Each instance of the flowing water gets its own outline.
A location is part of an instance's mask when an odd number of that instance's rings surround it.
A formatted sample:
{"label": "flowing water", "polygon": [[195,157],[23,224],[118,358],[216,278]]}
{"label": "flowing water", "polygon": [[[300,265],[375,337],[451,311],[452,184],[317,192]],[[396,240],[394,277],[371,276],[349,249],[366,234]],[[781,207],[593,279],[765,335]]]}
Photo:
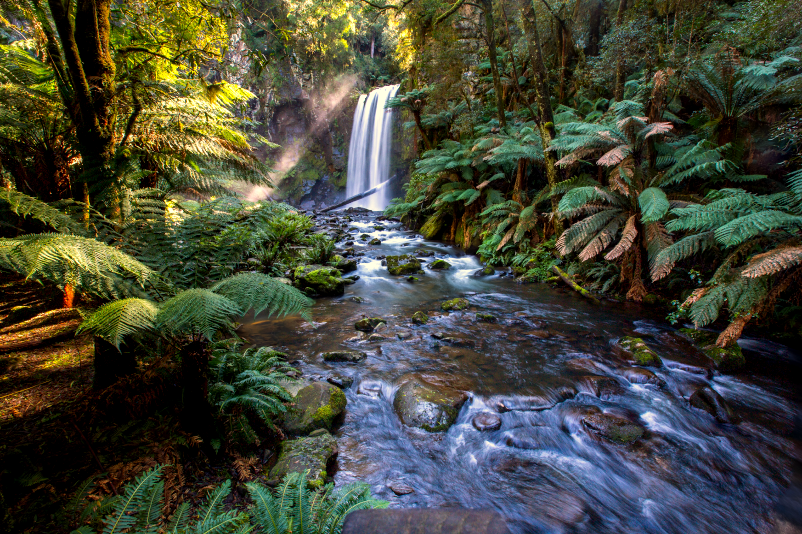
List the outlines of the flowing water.
{"label": "flowing water", "polygon": [[[772,532],[775,505],[790,481],[792,463],[801,453],[790,436],[798,408],[799,355],[786,347],[758,340],[743,340],[752,369],[734,376],[712,372],[703,358],[659,316],[635,305],[608,302],[592,304],[572,292],[541,284],[521,285],[505,276],[476,277],[480,262],[445,244],[426,241],[391,221],[376,222],[372,216],[356,214],[348,225],[360,256],[359,279],[343,297],[317,300],[313,325],[294,319],[252,321],[240,330],[256,344],[282,348],[299,360],[305,377],[324,379],[333,375],[353,377],[344,422],[336,433],[340,451],[335,483],[363,480],[394,507],[459,507],[496,509],[505,516],[512,532],[655,533],[725,533]],[[445,433],[431,433],[402,425],[391,404],[399,379],[411,373],[470,392],[455,424]],[[641,337],[663,356],[664,367],[655,371],[662,385],[630,383],[611,345],[624,334]],[[645,436],[632,445],[616,445],[590,432],[582,422],[583,415],[594,408],[638,421],[646,428]],[[427,268],[416,282],[389,275],[379,257],[404,253],[446,259],[453,267],[440,273]],[[744,419],[738,425],[719,424],[712,416],[689,405],[688,398],[697,387],[710,384]],[[353,329],[356,319],[380,315],[388,321],[384,342],[367,342]],[[369,358],[357,364],[323,362],[320,353],[343,348],[366,351]],[[475,413],[496,413],[503,421],[500,430],[479,432],[471,423]],[[465,296],[472,306],[463,312],[438,312],[442,300]],[[409,317],[419,309],[432,316],[427,326],[413,326]],[[494,324],[476,322],[476,312],[491,313],[500,319]],[[382,240],[381,246],[368,246],[357,238],[363,232]],[[317,218],[318,226],[342,224],[341,215]],[[388,486],[407,485],[415,492],[398,497]],[[550,409],[532,405],[532,399],[553,399]],[[443,332],[457,340],[446,344],[431,335]],[[500,401],[513,410],[500,410]]]}
{"label": "flowing water", "polygon": [[[367,95],[360,96],[355,112],[349,148],[346,193],[346,199],[380,185],[389,179],[393,111],[384,107],[388,100],[394,97],[399,89],[399,85],[380,87],[372,91]],[[374,210],[383,210],[389,203],[390,189],[386,187],[376,193],[364,199],[354,202],[351,206],[359,206]]]}

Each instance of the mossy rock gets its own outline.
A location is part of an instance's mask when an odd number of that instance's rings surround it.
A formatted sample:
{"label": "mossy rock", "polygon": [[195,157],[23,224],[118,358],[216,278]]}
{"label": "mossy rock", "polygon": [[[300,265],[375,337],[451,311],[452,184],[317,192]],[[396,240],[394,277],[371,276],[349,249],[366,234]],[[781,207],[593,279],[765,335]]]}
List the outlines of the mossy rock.
{"label": "mossy rock", "polygon": [[590,414],[582,419],[585,426],[600,436],[612,442],[620,444],[629,444],[633,443],[642,437],[645,431],[644,427],[627,419],[610,414],[604,413]]}
{"label": "mossy rock", "polygon": [[464,310],[468,308],[469,304],[468,300],[464,298],[456,298],[443,302],[441,305],[441,309],[445,311],[460,311]]}
{"label": "mossy rock", "polygon": [[490,265],[485,265],[482,269],[478,270],[474,273],[474,276],[480,277],[485,276],[489,276],[494,275],[496,271],[494,267]]}
{"label": "mossy rock", "polygon": [[679,331],[689,337],[700,350],[708,356],[714,363],[717,369],[724,371],[731,371],[739,369],[745,365],[745,358],[741,349],[737,344],[723,348],[719,347],[715,344],[717,337],[714,333],[695,329],[684,328]]}
{"label": "mossy rock", "polygon": [[367,332],[372,332],[378,326],[381,324],[386,324],[387,321],[379,317],[373,317],[371,318],[365,318],[358,320],[355,324],[355,329],[360,331]]}
{"label": "mossy rock", "polygon": [[416,274],[422,272],[420,260],[410,255],[406,254],[405,255],[393,256],[387,256],[386,261],[389,273],[398,276]]}
{"label": "mossy rock", "polygon": [[375,246],[377,245],[381,245],[382,241],[380,239],[376,238],[374,238],[367,244]]}
{"label": "mossy rock", "polygon": [[299,266],[294,272],[294,285],[308,294],[319,296],[340,296],[344,294],[344,288],[345,284],[342,278],[341,273],[337,268],[314,265],[309,265],[305,266]]}
{"label": "mossy rock", "polygon": [[420,428],[430,432],[444,432],[456,421],[460,409],[468,397],[464,392],[434,385],[417,378],[406,381],[397,391],[393,403],[394,409],[403,423],[409,426]]}
{"label": "mossy rock", "polygon": [[333,362],[341,362],[356,363],[365,360],[368,355],[364,352],[348,350],[342,350],[340,351],[332,351],[323,353],[322,356],[324,361]]}
{"label": "mossy rock", "polygon": [[322,487],[325,483],[328,476],[327,470],[330,463],[334,461],[338,453],[337,443],[334,437],[325,430],[320,430],[309,436],[282,442],[277,463],[269,470],[269,479],[281,479],[291,473],[303,473],[309,471],[307,478],[309,487],[314,489]]}
{"label": "mossy rock", "polygon": [[452,265],[445,261],[441,259],[436,259],[438,260],[433,261],[429,266],[430,269],[439,270],[446,270],[452,267]]}
{"label": "mossy rock", "polygon": [[429,319],[428,315],[421,311],[416,311],[412,316],[412,323],[418,325],[424,325],[428,323]]}
{"label": "mossy rock", "polygon": [[693,393],[689,400],[691,406],[707,412],[715,418],[719,423],[736,423],[740,421],[740,417],[735,413],[721,395],[711,388],[707,386],[702,386]]}
{"label": "mossy rock", "polygon": [[428,218],[419,231],[425,239],[434,239],[442,233],[444,225],[447,216],[442,212],[439,211]]}
{"label": "mossy rock", "polygon": [[638,365],[658,367],[662,366],[662,360],[641,338],[626,336],[618,340],[617,348],[624,356],[633,361]]}
{"label": "mossy rock", "polygon": [[284,428],[291,434],[304,435],[321,428],[331,430],[335,420],[344,413],[347,400],[343,391],[331,384],[324,382],[315,382],[299,390],[293,399],[294,405],[285,415],[284,422]]}
{"label": "mossy rock", "polygon": [[343,274],[357,270],[358,266],[356,259],[347,259],[339,255],[334,255],[329,263]]}
{"label": "mossy rock", "polygon": [[359,237],[359,239],[363,241],[367,241],[371,239],[371,236],[368,234],[361,234]]}
{"label": "mossy rock", "polygon": [[491,314],[483,313],[478,313],[477,312],[476,317],[479,322],[494,323],[498,322],[497,321],[497,317]]}

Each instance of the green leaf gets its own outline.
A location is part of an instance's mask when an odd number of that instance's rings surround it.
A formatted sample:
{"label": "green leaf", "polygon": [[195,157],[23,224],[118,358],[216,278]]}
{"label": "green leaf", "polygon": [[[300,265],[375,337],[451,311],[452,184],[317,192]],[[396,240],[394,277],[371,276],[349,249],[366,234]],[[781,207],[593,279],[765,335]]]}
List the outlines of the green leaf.
{"label": "green leaf", "polygon": [[646,189],[639,195],[638,200],[641,210],[641,222],[646,223],[655,222],[663,218],[668,212],[670,208],[670,204],[665,193],[659,188],[655,187],[651,187]]}

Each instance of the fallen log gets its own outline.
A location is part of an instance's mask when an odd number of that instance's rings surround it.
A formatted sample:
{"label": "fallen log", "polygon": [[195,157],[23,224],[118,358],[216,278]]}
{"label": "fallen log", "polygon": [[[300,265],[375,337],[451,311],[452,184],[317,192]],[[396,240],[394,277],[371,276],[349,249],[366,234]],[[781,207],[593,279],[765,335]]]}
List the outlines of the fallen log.
{"label": "fallen log", "polygon": [[569,275],[559,268],[559,267],[555,265],[551,268],[554,273],[558,275],[561,280],[572,289],[577,292],[582,296],[594,302],[598,303],[600,302],[591,292],[584,288],[579,285],[571,279]]}
{"label": "fallen log", "polygon": [[375,187],[363,192],[353,196],[339,203],[329,207],[320,210],[321,213],[325,213],[347,205],[371,195],[375,193],[384,187],[392,181],[396,179],[396,175],[394,175],[384,182],[383,182]]}

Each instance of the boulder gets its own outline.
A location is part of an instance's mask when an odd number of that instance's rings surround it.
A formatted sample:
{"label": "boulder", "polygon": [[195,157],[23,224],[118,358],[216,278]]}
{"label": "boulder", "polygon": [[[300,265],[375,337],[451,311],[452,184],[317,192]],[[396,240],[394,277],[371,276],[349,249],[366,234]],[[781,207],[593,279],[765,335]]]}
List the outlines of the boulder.
{"label": "boulder", "polygon": [[308,294],[318,296],[340,296],[344,294],[344,283],[341,276],[341,272],[337,268],[315,265],[299,266],[294,272],[294,285]]}
{"label": "boulder", "polygon": [[392,492],[398,496],[401,496],[409,494],[414,493],[414,489],[408,485],[398,482],[391,482],[386,485]]}
{"label": "boulder", "polygon": [[474,272],[474,276],[480,277],[494,275],[496,271],[495,270],[493,266],[489,265],[485,265],[483,268]]}
{"label": "boulder", "polygon": [[494,431],[500,428],[502,423],[501,419],[498,415],[490,413],[480,413],[475,416],[472,421],[472,425],[479,431]]}
{"label": "boulder", "polygon": [[715,344],[717,337],[714,333],[710,332],[686,328],[679,331],[690,338],[694,343],[698,347],[713,361],[717,369],[727,372],[735,370],[741,367],[745,364],[745,358],[741,349],[737,344],[724,348],[719,347]]}
{"label": "boulder", "polygon": [[398,389],[395,395],[393,405],[397,414],[403,423],[409,426],[421,428],[430,432],[438,432],[445,431],[455,422],[461,407],[467,399],[467,395],[463,392],[446,387],[435,385],[418,378],[411,378]]}
{"label": "boulder", "polygon": [[606,376],[600,376],[588,375],[581,378],[579,382],[580,387],[588,393],[592,394],[602,399],[607,399],[614,396],[618,396],[624,394],[624,389],[620,383],[614,378]]}
{"label": "boulder", "polygon": [[638,365],[659,367],[662,366],[662,361],[658,355],[640,338],[628,336],[624,336],[618,341],[615,347],[617,351],[626,358]]}
{"label": "boulder", "polygon": [[375,330],[378,325],[382,324],[386,324],[386,320],[378,317],[373,317],[371,318],[365,318],[358,320],[355,324],[355,329],[365,332],[371,332]]}
{"label": "boulder", "polygon": [[338,351],[332,351],[323,353],[322,356],[324,361],[333,362],[343,362],[354,363],[359,362],[367,358],[367,354],[364,352],[349,350],[340,350]]}
{"label": "boulder", "polygon": [[421,311],[416,311],[412,316],[412,323],[418,325],[424,325],[428,323],[429,319],[428,315]]}
{"label": "boulder", "polygon": [[463,298],[456,298],[443,302],[441,305],[441,309],[445,311],[460,311],[464,310],[468,308],[469,304],[468,300]]}
{"label": "boulder", "polygon": [[618,416],[607,413],[597,413],[586,416],[582,419],[585,426],[596,434],[612,442],[620,444],[629,444],[633,443],[642,437],[645,431],[644,427],[639,424]]}
{"label": "boulder", "polygon": [[376,238],[375,238],[371,240],[370,240],[368,244],[373,246],[380,245],[382,243],[380,239]]}
{"label": "boulder", "polygon": [[337,269],[343,274],[355,271],[358,267],[357,260],[353,259],[347,259],[340,255],[336,255],[331,258],[330,264]]}
{"label": "boulder", "polygon": [[326,378],[327,382],[341,389],[347,389],[352,386],[354,381],[353,377],[336,374],[332,374]]}
{"label": "boulder", "polygon": [[393,256],[387,256],[386,261],[389,273],[396,276],[416,274],[422,272],[420,260],[410,255],[406,254],[405,255]]}
{"label": "boulder", "polygon": [[660,385],[664,384],[663,380],[650,370],[637,367],[629,367],[621,369],[621,373],[626,380],[633,384],[645,384]]}
{"label": "boulder", "polygon": [[429,266],[430,269],[439,270],[446,270],[450,268],[451,264],[441,259],[437,259],[430,263]]}
{"label": "boulder", "polygon": [[691,406],[700,409],[709,413],[720,423],[736,423],[740,421],[740,417],[734,412],[720,394],[708,386],[702,386],[693,393],[689,399]]}
{"label": "boulder", "polygon": [[286,412],[284,419],[284,427],[290,434],[303,435],[308,434],[317,429],[331,430],[335,420],[344,413],[347,400],[342,390],[328,382],[315,382],[301,389],[293,398],[294,405]]}
{"label": "boulder", "polygon": [[302,473],[308,471],[308,483],[311,488],[318,488],[323,486],[328,475],[327,471],[329,464],[335,460],[338,453],[337,443],[333,436],[324,430],[319,430],[312,435],[292,440],[285,441],[281,443],[278,461],[269,472],[269,479],[281,479],[289,473]]}

